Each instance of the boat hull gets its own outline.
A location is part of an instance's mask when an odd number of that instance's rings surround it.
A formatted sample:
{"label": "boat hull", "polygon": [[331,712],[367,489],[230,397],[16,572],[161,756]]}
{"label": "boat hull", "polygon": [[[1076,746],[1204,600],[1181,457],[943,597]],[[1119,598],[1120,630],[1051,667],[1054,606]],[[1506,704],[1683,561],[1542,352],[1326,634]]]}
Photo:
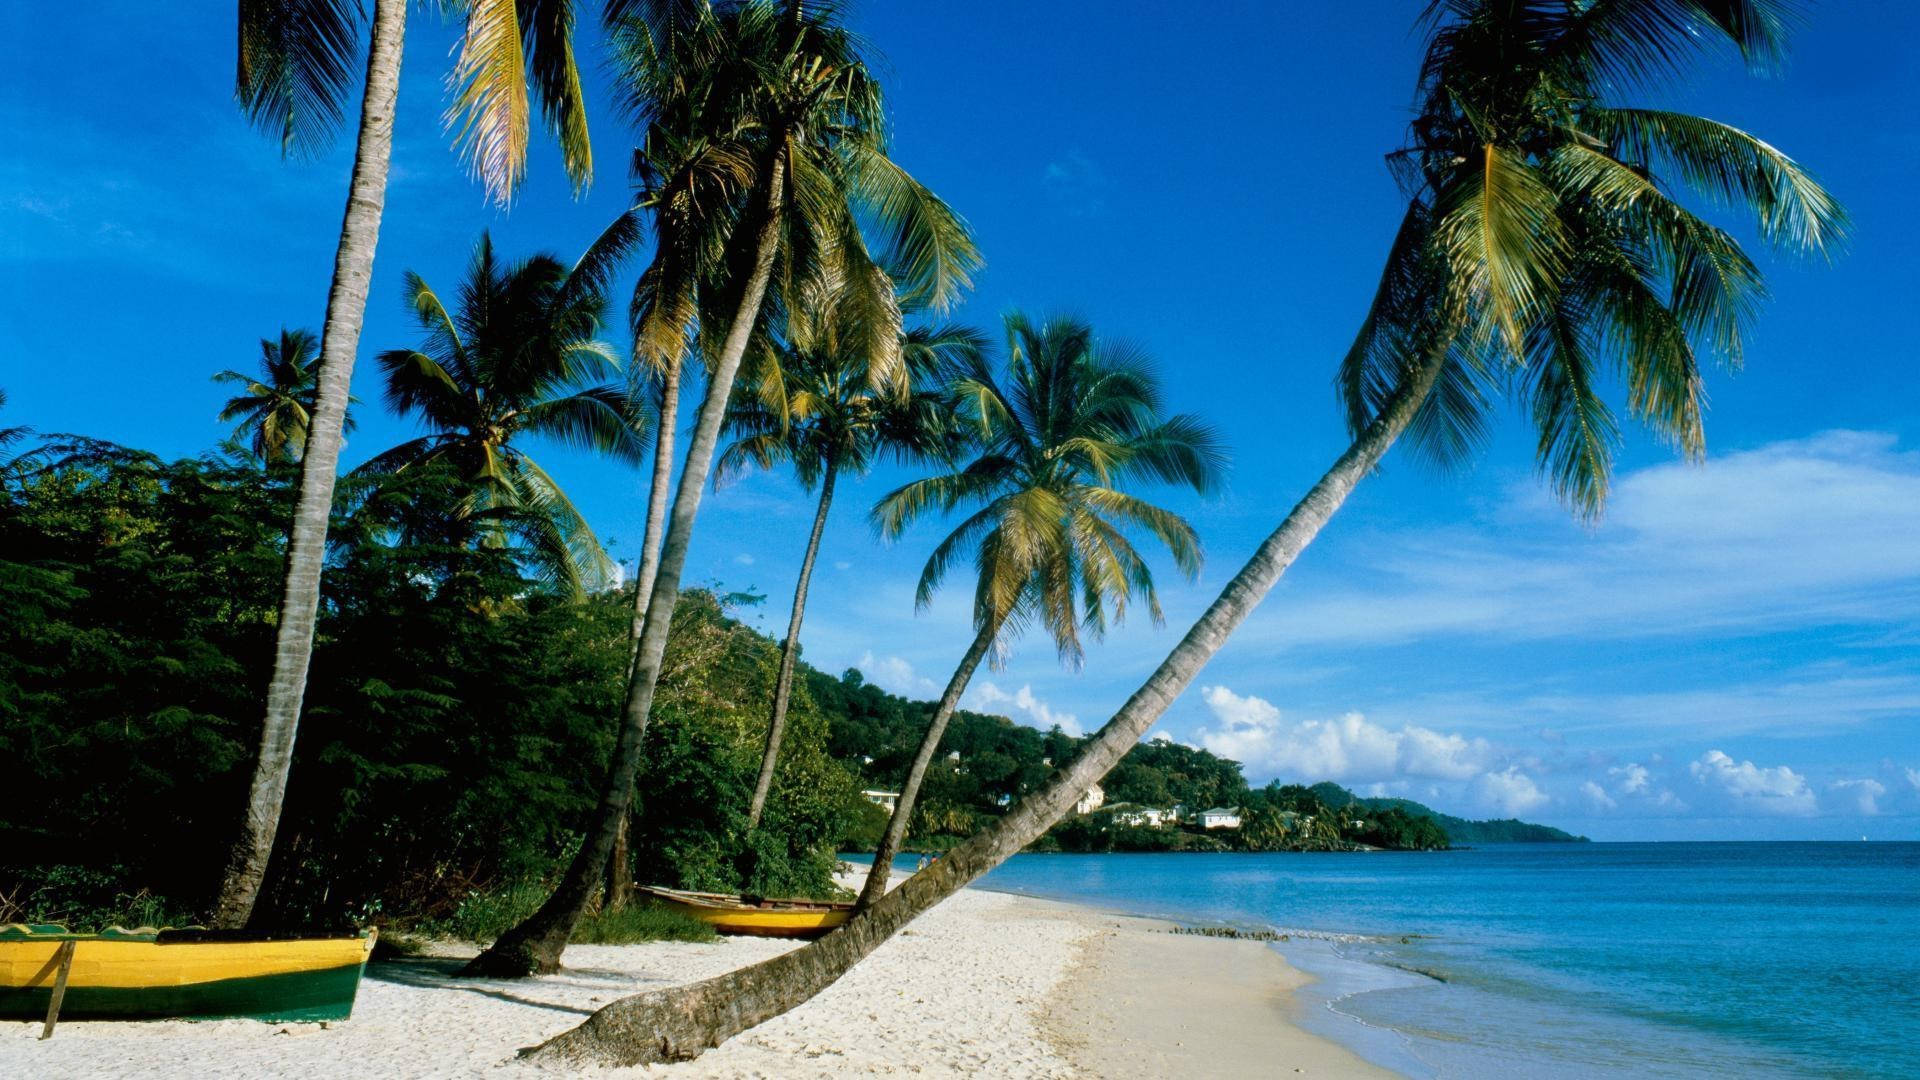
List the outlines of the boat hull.
{"label": "boat hull", "polygon": [[711,894],[699,894],[659,888],[646,888],[641,891],[659,903],[706,923],[718,933],[727,935],[811,939],[823,936],[844,923],[852,914],[852,904],[817,902],[748,901],[742,898]]}
{"label": "boat hull", "polygon": [[244,1018],[281,1022],[345,1020],[349,1018],[374,937],[253,941],[166,942],[151,935],[112,936],[35,934],[26,936],[0,936],[0,1017],[35,1020],[46,1016],[57,971],[56,953],[64,941],[76,942],[60,1014],[67,1019]]}

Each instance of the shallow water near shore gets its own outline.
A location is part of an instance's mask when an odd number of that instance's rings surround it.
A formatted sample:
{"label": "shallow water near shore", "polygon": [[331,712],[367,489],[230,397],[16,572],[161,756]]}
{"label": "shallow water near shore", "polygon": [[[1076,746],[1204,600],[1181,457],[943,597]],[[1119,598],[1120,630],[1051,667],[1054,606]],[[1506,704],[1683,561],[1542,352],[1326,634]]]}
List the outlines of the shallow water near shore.
{"label": "shallow water near shore", "polygon": [[1888,1077],[1914,1075],[1913,1029],[1920,1020],[1920,843],[1622,843],[1500,846],[1441,853],[1019,855],[986,877],[981,887],[1061,899],[1197,925],[1224,925],[1294,934],[1275,948],[1321,981],[1302,994],[1302,1022],[1384,1066],[1418,1077],[1793,1075]]}

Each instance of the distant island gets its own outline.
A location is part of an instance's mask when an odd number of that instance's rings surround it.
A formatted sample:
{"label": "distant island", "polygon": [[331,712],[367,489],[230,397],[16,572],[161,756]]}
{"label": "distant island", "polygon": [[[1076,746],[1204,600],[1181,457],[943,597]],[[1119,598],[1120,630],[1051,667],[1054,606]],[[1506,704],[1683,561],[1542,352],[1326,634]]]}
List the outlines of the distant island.
{"label": "distant island", "polygon": [[[1517,842],[1581,842],[1586,839],[1549,826],[1509,819],[1475,821],[1444,814],[1409,799],[1359,796],[1335,783],[1249,785],[1238,762],[1164,738],[1138,744],[1069,815],[1027,849],[1042,852],[1439,850],[1454,847]],[[923,787],[909,841],[914,849],[938,851],[950,847],[1043,782],[1083,741],[1056,726],[1046,732],[998,715],[957,711]],[[868,682],[856,668],[835,677],[802,664],[807,685],[828,729],[828,752],[863,782],[867,804],[841,842],[842,851],[871,851],[885,825],[892,794],[897,791],[933,703],[896,696]]]}

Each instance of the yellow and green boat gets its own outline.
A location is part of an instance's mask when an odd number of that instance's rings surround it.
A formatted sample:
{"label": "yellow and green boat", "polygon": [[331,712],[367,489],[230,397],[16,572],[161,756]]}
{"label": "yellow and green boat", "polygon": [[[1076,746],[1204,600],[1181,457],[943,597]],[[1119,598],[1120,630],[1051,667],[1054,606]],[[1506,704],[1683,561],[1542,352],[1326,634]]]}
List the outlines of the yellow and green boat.
{"label": "yellow and green boat", "polygon": [[854,906],[849,902],[765,898],[694,892],[657,887],[639,887],[637,891],[668,907],[705,922],[720,934],[811,939],[820,937],[841,925],[851,916]]}
{"label": "yellow and green boat", "polygon": [[[72,934],[62,926],[10,924],[0,928],[0,1017],[15,1019],[45,1018],[62,965],[68,967],[60,1018],[249,1018],[276,1022],[344,1020],[350,1015],[363,970],[374,945],[375,930],[333,937],[304,937],[197,929],[110,929],[97,934]],[[67,942],[74,945],[69,956],[61,952]]]}

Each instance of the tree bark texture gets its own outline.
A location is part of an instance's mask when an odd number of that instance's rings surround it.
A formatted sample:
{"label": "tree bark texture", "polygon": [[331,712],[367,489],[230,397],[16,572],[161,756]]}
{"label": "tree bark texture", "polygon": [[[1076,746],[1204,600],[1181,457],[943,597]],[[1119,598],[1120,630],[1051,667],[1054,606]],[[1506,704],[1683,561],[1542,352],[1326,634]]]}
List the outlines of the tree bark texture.
{"label": "tree bark texture", "polygon": [[278,617],[273,675],[267,689],[263,727],[242,830],[233,848],[211,921],[218,928],[240,928],[248,923],[265,878],[280,819],[311,658],[329,521],[357,347],[363,324],[388,179],[408,0],[375,0],[365,88],[349,189],[326,309],[314,407],[300,471],[296,506],[290,529],[284,589]]}
{"label": "tree bark texture", "polygon": [[749,807],[748,829],[757,828],[764,810],[776,768],[789,704],[799,645],[798,636],[802,626],[810,580],[834,493],[837,469],[830,463],[824,473],[818,505],[797,582],[774,691],[762,761]]}
{"label": "tree bark texture", "polygon": [[636,655],[647,607],[657,576],[671,484],[679,403],[681,361],[669,363],[662,375],[655,436],[654,458],[640,562],[637,571],[634,613],[629,639]]}

